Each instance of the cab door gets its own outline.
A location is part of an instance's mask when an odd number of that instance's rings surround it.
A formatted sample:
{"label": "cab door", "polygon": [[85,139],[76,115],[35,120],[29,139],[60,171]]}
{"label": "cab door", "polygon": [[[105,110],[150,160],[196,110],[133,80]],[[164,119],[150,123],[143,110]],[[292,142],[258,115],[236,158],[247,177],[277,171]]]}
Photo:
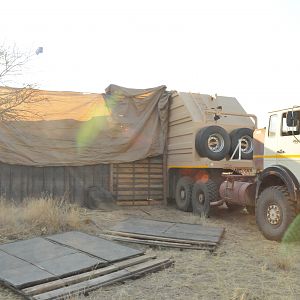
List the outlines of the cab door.
{"label": "cab door", "polygon": [[266,133],[265,139],[264,156],[264,168],[266,168],[276,164],[277,163],[276,159],[277,153],[277,141],[279,133],[280,121],[280,119],[278,113],[275,113],[270,115],[269,120],[268,129]]}
{"label": "cab door", "polygon": [[288,127],[287,124],[287,112],[283,112],[281,116],[281,120],[280,133],[278,137],[277,150],[277,164],[287,167],[291,171],[298,177],[300,177],[300,143],[299,120],[294,125],[296,126]]}

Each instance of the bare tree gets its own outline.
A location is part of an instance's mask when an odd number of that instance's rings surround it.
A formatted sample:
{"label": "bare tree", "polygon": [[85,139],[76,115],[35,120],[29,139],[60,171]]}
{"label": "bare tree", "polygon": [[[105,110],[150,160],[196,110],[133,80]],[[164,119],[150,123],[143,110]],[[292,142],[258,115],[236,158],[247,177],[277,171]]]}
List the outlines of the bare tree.
{"label": "bare tree", "polygon": [[2,46],[0,44],[0,116],[0,121],[10,121],[15,120],[28,119],[37,114],[30,108],[38,102],[45,101],[45,98],[41,97],[32,84],[23,84],[22,87],[15,88],[9,87],[18,76],[22,75],[25,65],[29,62],[32,57],[19,51],[14,47],[13,48]]}

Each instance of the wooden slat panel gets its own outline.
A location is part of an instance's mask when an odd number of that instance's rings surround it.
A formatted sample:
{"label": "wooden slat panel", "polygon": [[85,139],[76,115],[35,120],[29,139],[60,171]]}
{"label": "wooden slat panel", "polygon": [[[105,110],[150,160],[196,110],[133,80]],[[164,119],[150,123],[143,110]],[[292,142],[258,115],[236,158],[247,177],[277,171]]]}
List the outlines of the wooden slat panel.
{"label": "wooden slat panel", "polygon": [[[143,178],[146,179],[144,178],[156,179],[154,178],[158,179],[162,179],[163,177],[163,175],[161,174],[138,174],[138,178]],[[115,180],[117,178],[136,178],[135,174],[130,173],[132,174],[127,173],[129,174],[119,174],[119,176],[114,176]]]}
{"label": "wooden slat panel", "polygon": [[82,203],[88,187],[95,186],[109,191],[109,165],[99,164],[94,166],[72,167],[50,167],[37,167],[14,165],[0,163],[0,193],[8,200],[21,201],[26,198],[35,197],[41,197],[45,195],[56,197],[65,197],[73,202]]}
{"label": "wooden slat panel", "polygon": [[[139,200],[145,201],[150,201],[148,200],[147,200],[147,196],[145,195],[135,195],[135,198],[134,195],[119,195],[117,201],[121,201],[126,200],[135,202],[133,201],[141,201]],[[154,198],[155,197],[149,197],[150,199],[155,200],[161,200],[163,199],[163,195],[159,196],[161,197],[158,196]]]}
{"label": "wooden slat panel", "polygon": [[15,202],[19,202],[21,201],[21,197],[22,179],[20,169],[15,166],[12,166],[11,171],[11,197]]}
{"label": "wooden slat panel", "polygon": [[116,164],[113,165],[113,189],[116,196],[117,200],[141,201],[149,199],[163,199],[163,170],[162,157],[156,157],[154,158],[150,158],[130,163]]}
{"label": "wooden slat panel", "polygon": [[32,169],[32,193],[33,197],[37,197],[41,196],[44,189],[44,172],[43,168],[35,167],[33,168]]}
{"label": "wooden slat panel", "polygon": [[44,168],[44,187],[45,193],[52,196],[53,195],[54,187],[54,167],[46,167],[48,168]]}

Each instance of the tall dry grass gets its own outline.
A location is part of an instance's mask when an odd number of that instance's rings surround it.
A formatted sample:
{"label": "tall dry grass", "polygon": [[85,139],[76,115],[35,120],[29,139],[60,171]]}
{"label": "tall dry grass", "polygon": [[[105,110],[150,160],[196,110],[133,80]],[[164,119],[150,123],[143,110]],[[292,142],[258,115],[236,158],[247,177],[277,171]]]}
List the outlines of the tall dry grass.
{"label": "tall dry grass", "polygon": [[49,197],[43,197],[36,199],[29,199],[20,204],[17,205],[4,199],[0,199],[0,242],[19,239],[25,237],[40,235],[50,234],[69,230],[80,229],[81,225],[79,207],[70,204],[66,201],[62,199],[60,200],[56,200]]}

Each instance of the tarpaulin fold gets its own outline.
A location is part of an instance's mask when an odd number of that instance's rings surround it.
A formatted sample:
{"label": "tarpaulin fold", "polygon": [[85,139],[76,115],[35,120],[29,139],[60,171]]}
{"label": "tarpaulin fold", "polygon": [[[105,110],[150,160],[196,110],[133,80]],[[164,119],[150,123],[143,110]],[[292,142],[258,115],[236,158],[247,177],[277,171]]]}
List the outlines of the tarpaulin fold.
{"label": "tarpaulin fold", "polygon": [[[36,90],[37,95],[43,99],[26,107],[26,111],[30,110],[32,114],[28,113],[27,118],[0,122],[0,161],[4,163],[35,166],[75,166],[90,165],[102,163],[113,163],[128,162],[162,154],[164,149],[168,123],[168,103],[171,93],[166,91],[166,86],[146,89],[130,89],[111,84],[104,94],[93,94],[70,92],[59,92]],[[7,88],[0,88],[0,100],[1,94]]]}

